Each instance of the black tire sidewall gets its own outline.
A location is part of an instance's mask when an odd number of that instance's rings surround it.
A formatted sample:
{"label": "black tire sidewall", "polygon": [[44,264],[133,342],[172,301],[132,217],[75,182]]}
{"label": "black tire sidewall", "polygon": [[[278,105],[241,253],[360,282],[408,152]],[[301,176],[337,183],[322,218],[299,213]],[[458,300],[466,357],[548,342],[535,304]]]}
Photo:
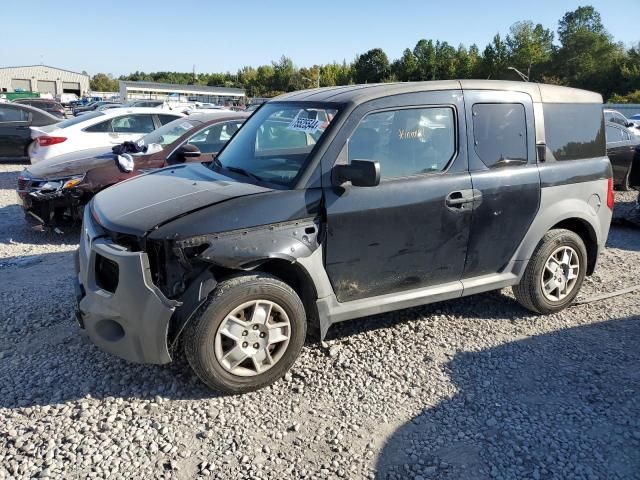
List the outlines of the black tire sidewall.
{"label": "black tire sidewall", "polygon": [[[191,345],[185,345],[188,360],[198,375],[208,386],[230,393],[239,393],[255,390],[271,384],[286,373],[296,360],[304,343],[306,332],[306,319],[302,303],[295,293],[285,283],[268,278],[257,278],[229,286],[222,284],[213,293],[210,299],[194,317],[187,328],[191,331],[184,338]],[[278,363],[265,372],[251,377],[242,377],[229,373],[217,360],[214,347],[216,334],[221,323],[232,310],[243,303],[259,299],[268,300],[278,304],[288,315],[291,327],[291,334],[287,349]]]}
{"label": "black tire sidewall", "polygon": [[[553,313],[562,310],[571,304],[579,292],[586,274],[587,262],[587,254],[585,245],[578,235],[569,231],[564,231],[559,233],[548,241],[544,243],[538,251],[535,260],[534,273],[535,285],[534,289],[535,295],[535,300],[542,313]],[[555,302],[548,299],[544,294],[541,280],[547,260],[555,250],[564,246],[572,247],[577,253],[580,260],[578,278],[574,287],[567,297],[561,300]]]}

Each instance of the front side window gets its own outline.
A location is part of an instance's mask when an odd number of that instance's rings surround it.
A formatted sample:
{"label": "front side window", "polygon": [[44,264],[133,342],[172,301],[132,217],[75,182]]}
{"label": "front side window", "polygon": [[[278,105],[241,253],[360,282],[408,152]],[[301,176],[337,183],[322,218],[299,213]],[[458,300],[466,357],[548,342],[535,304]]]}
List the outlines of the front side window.
{"label": "front side window", "polygon": [[472,107],[474,143],[476,153],[483,163],[489,168],[503,164],[514,160],[526,163],[528,158],[527,149],[526,119],[524,105],[516,103],[499,104],[476,104]]}
{"label": "front side window", "polygon": [[164,147],[174,142],[180,137],[195,128],[196,124],[185,119],[180,118],[164,125],[161,127],[144,136],[141,140],[145,145],[158,144]]}
{"label": "front side window", "polygon": [[128,115],[112,119],[112,126],[113,132],[118,133],[134,134],[137,133],[147,133],[152,132],[155,128],[152,116],[150,115]]}
{"label": "front side window", "polygon": [[348,162],[355,160],[370,160],[379,162],[381,178],[393,178],[444,171],[455,153],[455,118],[453,109],[449,107],[433,107],[429,108],[402,109],[372,113],[366,116],[360,123],[348,141]]}
{"label": "front side window", "polygon": [[190,139],[188,143],[195,146],[203,153],[215,153],[221,150],[225,144],[240,127],[242,123],[235,121],[211,125],[211,126],[197,133]]}
{"label": "front side window", "polygon": [[338,112],[333,104],[311,104],[287,102],[279,103],[274,102],[266,105],[253,115],[227,145],[218,157],[221,166],[230,170],[242,171],[249,176],[274,184],[290,187],[309,161],[315,146],[321,142],[329,126]]}

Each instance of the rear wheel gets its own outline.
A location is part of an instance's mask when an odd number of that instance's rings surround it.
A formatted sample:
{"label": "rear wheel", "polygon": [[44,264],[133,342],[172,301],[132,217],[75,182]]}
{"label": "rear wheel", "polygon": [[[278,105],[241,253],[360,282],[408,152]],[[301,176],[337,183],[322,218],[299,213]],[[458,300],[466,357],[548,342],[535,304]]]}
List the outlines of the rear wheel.
{"label": "rear wheel", "polygon": [[230,393],[240,393],[259,389],[276,381],[293,365],[301,350],[306,334],[305,310],[299,297],[287,284],[272,276],[265,274],[240,275],[220,283],[206,303],[201,307],[185,330],[184,342],[186,356],[190,365],[201,380],[210,387]]}
{"label": "rear wheel", "polygon": [[579,292],[586,272],[587,257],[586,248],[581,238],[574,232],[563,229],[558,229],[547,232],[536,248],[519,284],[513,287],[514,294],[519,303],[528,309],[536,313],[549,314],[562,310],[572,303]]}

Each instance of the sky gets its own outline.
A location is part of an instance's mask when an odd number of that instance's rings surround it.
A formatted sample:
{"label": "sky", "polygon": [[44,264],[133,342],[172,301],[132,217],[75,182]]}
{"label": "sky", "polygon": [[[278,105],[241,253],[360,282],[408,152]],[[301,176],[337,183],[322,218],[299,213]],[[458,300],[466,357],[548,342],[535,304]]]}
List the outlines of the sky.
{"label": "sky", "polygon": [[205,73],[235,71],[245,65],[258,66],[287,55],[298,67],[344,60],[352,61],[356,55],[372,48],[382,48],[391,60],[400,57],[405,48],[412,48],[420,38],[448,41],[455,46],[476,43],[482,51],[496,33],[506,36],[510,25],[519,20],[532,20],[556,31],[559,19],[568,11],[589,3],[599,11],[605,26],[615,39],[629,46],[640,41],[640,33],[636,21],[640,16],[640,0],[593,0],[584,2],[565,0],[538,0],[527,2],[508,0],[384,0],[324,0],[320,2],[277,0],[196,1],[192,0],[109,0],[96,8],[93,1],[31,0],[27,7],[19,2],[10,2],[2,7],[3,20],[0,34],[0,67],[41,64],[92,74],[109,73],[117,76],[135,71],[191,71],[195,65],[196,72]]}

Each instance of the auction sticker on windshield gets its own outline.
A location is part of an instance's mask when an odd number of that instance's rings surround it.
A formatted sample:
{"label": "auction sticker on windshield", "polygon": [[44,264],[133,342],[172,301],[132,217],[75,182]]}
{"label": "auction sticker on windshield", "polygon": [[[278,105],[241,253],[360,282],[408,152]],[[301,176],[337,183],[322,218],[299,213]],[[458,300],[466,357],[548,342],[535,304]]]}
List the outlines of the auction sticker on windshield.
{"label": "auction sticker on windshield", "polygon": [[309,133],[314,133],[320,128],[321,124],[320,120],[316,119],[307,118],[301,117],[298,114],[288,126],[287,129],[291,130],[304,132]]}

